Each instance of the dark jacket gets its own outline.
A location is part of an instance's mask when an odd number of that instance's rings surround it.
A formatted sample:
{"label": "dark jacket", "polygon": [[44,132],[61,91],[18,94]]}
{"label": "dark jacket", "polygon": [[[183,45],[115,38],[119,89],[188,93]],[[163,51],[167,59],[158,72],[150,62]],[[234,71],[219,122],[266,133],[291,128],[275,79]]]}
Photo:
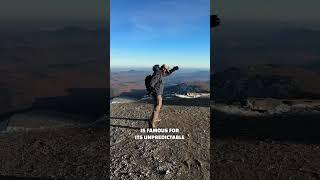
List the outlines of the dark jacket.
{"label": "dark jacket", "polygon": [[169,72],[165,73],[160,69],[159,65],[155,65],[154,67],[153,65],[153,72],[154,70],[152,77],[150,84],[150,85],[153,89],[152,95],[163,95],[164,87],[164,83],[162,78],[167,76],[171,74],[171,73],[175,71],[174,69],[169,70]]}

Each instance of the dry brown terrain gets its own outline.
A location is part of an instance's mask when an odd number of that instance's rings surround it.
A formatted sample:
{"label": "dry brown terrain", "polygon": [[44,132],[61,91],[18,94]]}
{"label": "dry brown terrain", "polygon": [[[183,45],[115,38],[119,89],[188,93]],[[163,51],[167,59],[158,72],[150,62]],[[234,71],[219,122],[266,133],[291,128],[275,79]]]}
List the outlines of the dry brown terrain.
{"label": "dry brown terrain", "polygon": [[0,134],[0,175],[4,176],[25,177],[32,177],[68,179],[107,179],[109,170],[108,162],[109,154],[108,148],[109,144],[108,139],[108,135],[106,132],[106,128],[87,127],[83,128],[65,128],[27,131],[4,133]]}
{"label": "dry brown terrain", "polygon": [[294,179],[298,180],[303,179],[313,180],[320,179],[320,152],[319,154],[320,144],[311,144],[297,143],[267,140],[258,140],[254,141],[240,140],[236,138],[224,139],[219,138],[212,142],[213,146],[211,165],[212,167],[212,176],[216,179],[259,179],[263,180],[276,179]]}
{"label": "dry brown terrain", "polygon": [[223,112],[215,108],[212,112],[211,116],[214,121],[214,126],[212,129],[214,138],[211,142],[212,146],[212,157],[211,162],[212,170],[212,174],[215,179],[320,179],[320,135],[318,130],[319,124],[320,111],[315,110],[311,111],[307,109],[300,112],[292,112],[270,115],[256,115],[252,113],[240,114]]}

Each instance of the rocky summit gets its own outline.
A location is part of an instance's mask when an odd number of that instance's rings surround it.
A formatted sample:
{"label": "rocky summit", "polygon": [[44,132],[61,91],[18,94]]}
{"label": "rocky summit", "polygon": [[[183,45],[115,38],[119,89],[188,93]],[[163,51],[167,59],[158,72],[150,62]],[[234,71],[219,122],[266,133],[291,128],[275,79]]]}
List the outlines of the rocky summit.
{"label": "rocky summit", "polygon": [[[112,104],[111,109],[110,146],[111,160],[111,179],[202,179],[209,179],[210,175],[210,130],[210,117],[209,100],[200,104],[195,101],[193,105],[193,100],[185,99],[178,101],[173,99],[164,101],[164,105],[160,114],[161,122],[159,123],[156,131],[151,131],[148,128],[148,121],[152,111],[153,105],[149,102],[124,103],[120,104]],[[164,139],[146,138],[154,135],[160,135],[157,137],[162,137],[162,135],[174,135],[175,139]]]}

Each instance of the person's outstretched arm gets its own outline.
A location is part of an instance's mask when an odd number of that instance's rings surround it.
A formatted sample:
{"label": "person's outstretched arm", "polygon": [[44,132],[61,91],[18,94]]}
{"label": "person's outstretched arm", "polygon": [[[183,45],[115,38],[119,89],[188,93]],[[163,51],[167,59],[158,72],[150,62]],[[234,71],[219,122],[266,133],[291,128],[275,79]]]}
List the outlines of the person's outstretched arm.
{"label": "person's outstretched arm", "polygon": [[169,70],[169,72],[165,74],[165,76],[169,76],[170,75],[175,71],[179,69],[179,68],[180,67],[177,66],[173,67],[173,68]]}

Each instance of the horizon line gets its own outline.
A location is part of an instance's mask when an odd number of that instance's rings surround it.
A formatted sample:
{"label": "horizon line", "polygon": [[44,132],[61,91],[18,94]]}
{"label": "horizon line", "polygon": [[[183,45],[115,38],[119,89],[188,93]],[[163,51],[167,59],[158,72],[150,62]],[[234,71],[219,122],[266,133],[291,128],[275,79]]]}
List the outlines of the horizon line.
{"label": "horizon line", "polygon": [[[138,66],[140,67],[134,66],[110,66],[110,69],[114,68],[118,68],[131,69],[140,69],[151,68],[154,66],[152,65],[150,66]],[[210,70],[210,66],[208,67],[191,67],[187,66],[189,67],[183,67],[183,69],[206,69]],[[182,66],[179,66],[180,69]]]}

